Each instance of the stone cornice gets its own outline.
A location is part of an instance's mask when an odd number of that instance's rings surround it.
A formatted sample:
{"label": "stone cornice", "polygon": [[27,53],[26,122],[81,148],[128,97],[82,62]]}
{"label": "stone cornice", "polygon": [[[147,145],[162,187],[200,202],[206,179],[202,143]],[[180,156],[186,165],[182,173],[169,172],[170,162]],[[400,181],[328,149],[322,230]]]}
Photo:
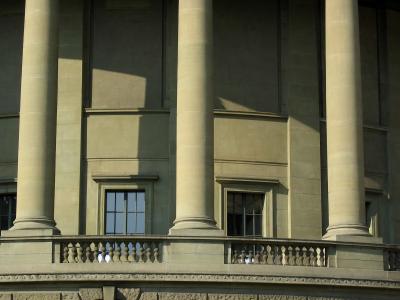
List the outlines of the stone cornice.
{"label": "stone cornice", "polygon": [[99,273],[76,273],[36,274],[6,274],[0,275],[0,284],[8,283],[23,282],[27,283],[54,282],[101,282],[105,281],[110,282],[114,281],[123,282],[164,282],[185,283],[189,282],[206,283],[224,283],[255,284],[283,284],[316,286],[354,287],[359,288],[400,289],[400,281],[382,280],[350,279],[343,278],[343,279],[325,277],[281,276],[229,274],[198,274],[176,273],[171,274],[153,273],[107,273],[103,274]]}

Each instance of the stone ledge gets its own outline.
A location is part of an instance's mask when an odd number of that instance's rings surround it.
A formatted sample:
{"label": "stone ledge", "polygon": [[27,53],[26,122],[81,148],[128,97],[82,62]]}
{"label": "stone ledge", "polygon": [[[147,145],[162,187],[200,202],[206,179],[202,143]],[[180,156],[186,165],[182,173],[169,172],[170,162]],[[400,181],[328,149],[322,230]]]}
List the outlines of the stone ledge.
{"label": "stone ledge", "polygon": [[323,277],[285,276],[257,275],[219,274],[193,274],[177,273],[171,274],[149,273],[107,273],[103,274],[81,273],[60,273],[58,274],[38,274],[0,275],[0,284],[7,283],[46,283],[50,282],[54,283],[69,282],[93,282],[102,283],[107,282],[107,284],[114,282],[153,282],[176,283],[205,283],[226,284],[228,281],[230,285],[234,283],[243,284],[269,284],[292,285],[342,287],[367,288],[400,290],[400,281],[388,280],[377,280]]}

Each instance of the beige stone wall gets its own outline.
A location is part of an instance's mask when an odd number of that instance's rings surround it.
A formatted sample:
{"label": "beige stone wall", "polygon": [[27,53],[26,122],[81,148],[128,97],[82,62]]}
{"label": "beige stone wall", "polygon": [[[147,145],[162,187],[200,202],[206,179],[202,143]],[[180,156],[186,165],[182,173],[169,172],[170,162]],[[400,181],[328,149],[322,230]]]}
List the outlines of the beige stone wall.
{"label": "beige stone wall", "polygon": [[93,35],[91,67],[92,71],[92,107],[113,108],[135,108],[142,107],[151,108],[160,107],[162,103],[163,51],[162,47],[163,35],[163,12],[162,1],[155,0],[131,1],[104,0],[93,2]]}
{"label": "beige stone wall", "polygon": [[280,42],[279,30],[279,1],[274,0],[266,1],[250,0],[244,4],[239,1],[218,0],[214,2],[214,53],[215,75],[215,107],[221,109],[243,111],[259,111],[280,112],[279,93],[279,55],[278,51]]}
{"label": "beige stone wall", "polygon": [[[99,183],[92,178],[97,175],[152,175],[160,177],[153,184],[152,233],[166,233],[175,217],[176,89],[177,35],[177,1],[123,1],[112,0],[94,1],[92,24],[92,49],[86,49],[90,23],[81,0],[61,1],[60,30],[55,218],[63,234],[100,233]],[[215,23],[214,51],[216,96],[215,105],[215,177],[258,180],[264,181],[264,187],[269,188],[268,180],[277,181],[274,186],[274,235],[278,237],[320,238],[327,223],[327,199],[325,123],[320,121],[320,99],[318,46],[319,6],[315,0],[260,1],[238,2],[214,0]],[[398,208],[398,138],[399,126],[397,119],[399,53],[397,11],[388,10],[386,21],[387,39],[381,39],[376,24],[378,17],[372,7],[360,7],[360,26],[364,119],[366,127],[364,132],[366,188],[378,192],[382,214],[390,216],[382,232],[386,241],[400,241],[396,229],[400,221],[392,208]],[[4,42],[0,46],[0,67],[8,72],[0,73],[0,140],[0,179],[16,178],[20,76],[22,48],[23,10],[22,1],[2,1],[0,5],[0,37]],[[223,185],[216,180],[214,205],[216,221],[222,226],[223,214]],[[0,185],[0,191],[13,190],[12,184]],[[82,113],[82,105],[90,103],[87,110]],[[86,69],[90,70],[92,77],[84,75]],[[90,59],[82,54],[91,53]],[[379,77],[382,85],[376,85]]]}

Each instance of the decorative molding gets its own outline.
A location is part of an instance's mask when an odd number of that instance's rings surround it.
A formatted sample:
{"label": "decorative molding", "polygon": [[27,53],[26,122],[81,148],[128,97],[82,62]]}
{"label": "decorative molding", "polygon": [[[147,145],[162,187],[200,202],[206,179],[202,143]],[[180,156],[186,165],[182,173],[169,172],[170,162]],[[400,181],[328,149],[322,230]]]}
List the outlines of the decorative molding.
{"label": "decorative molding", "polygon": [[287,121],[288,117],[287,115],[276,114],[274,113],[269,112],[251,111],[234,111],[226,110],[214,109],[214,115],[216,116],[220,116],[225,117],[223,116],[231,117],[252,118],[276,119],[280,121]]}
{"label": "decorative molding", "polygon": [[92,179],[97,182],[112,181],[127,182],[148,181],[158,181],[160,176],[156,175],[132,175],[102,174],[94,174],[96,175],[92,175]]}
{"label": "decorative molding", "polygon": [[170,114],[170,111],[166,109],[153,109],[131,108],[119,108],[115,109],[111,108],[85,108],[84,110],[87,115],[102,114],[130,114],[134,115],[151,114]]}
{"label": "decorative molding", "polygon": [[240,164],[259,165],[278,166],[287,167],[288,165],[288,163],[275,162],[259,161],[238,160],[222,159],[214,159],[214,162],[217,163],[223,163]]}
{"label": "decorative molding", "polygon": [[229,183],[242,184],[278,184],[280,183],[279,179],[275,179],[271,178],[272,179],[252,178],[246,178],[232,177],[228,177],[216,176],[216,178],[215,178],[217,182]]}
{"label": "decorative molding", "polygon": [[400,290],[400,281],[380,280],[354,279],[343,279],[323,277],[285,276],[257,275],[221,274],[197,274],[175,273],[168,274],[156,273],[71,273],[50,274],[12,274],[0,275],[0,283],[7,283],[58,282],[108,282],[112,281],[127,282],[191,282],[214,283],[224,283],[261,284],[290,284],[314,286],[327,286],[365,288],[390,289]]}

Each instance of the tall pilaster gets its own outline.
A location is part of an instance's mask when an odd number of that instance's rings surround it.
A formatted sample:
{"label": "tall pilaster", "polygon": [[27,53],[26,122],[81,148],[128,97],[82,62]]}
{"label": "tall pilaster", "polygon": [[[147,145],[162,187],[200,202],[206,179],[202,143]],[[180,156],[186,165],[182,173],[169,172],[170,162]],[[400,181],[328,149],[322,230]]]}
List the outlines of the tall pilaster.
{"label": "tall pilaster", "polygon": [[368,231],[365,225],[364,182],[363,137],[363,129],[361,91],[360,51],[359,38],[358,0],[325,0],[326,12],[325,16],[326,28],[326,89],[327,141],[328,174],[329,210],[329,225],[325,238],[331,238],[339,235],[368,235]]}
{"label": "tall pilaster", "polygon": [[213,136],[214,125],[213,120],[213,59],[212,0],[180,0],[179,5],[178,38],[178,75],[177,98],[177,139],[176,198],[176,218],[173,229],[216,229],[213,214],[214,189]]}
{"label": "tall pilaster", "polygon": [[58,0],[26,0],[22,71],[19,137],[17,201],[17,216],[12,229],[54,229],[55,223],[53,219],[54,204],[55,158],[56,136],[57,81],[58,43]]}

